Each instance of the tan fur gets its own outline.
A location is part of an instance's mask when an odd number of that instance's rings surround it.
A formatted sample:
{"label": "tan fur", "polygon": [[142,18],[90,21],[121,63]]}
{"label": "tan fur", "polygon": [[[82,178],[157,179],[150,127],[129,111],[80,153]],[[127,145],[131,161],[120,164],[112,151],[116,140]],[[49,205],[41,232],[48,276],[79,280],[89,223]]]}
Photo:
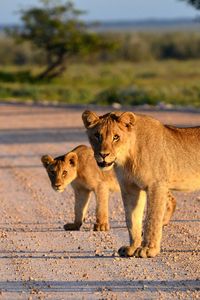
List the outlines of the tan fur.
{"label": "tan fur", "polygon": [[94,226],[94,230],[99,231],[105,231],[109,230],[108,213],[108,200],[110,191],[117,191],[120,189],[113,171],[103,172],[97,166],[92,149],[84,145],[81,145],[64,155],[53,159],[51,156],[47,155],[42,156],[41,160],[49,176],[53,189],[59,192],[63,192],[67,185],[71,183],[73,189],[75,194],[75,219],[74,223],[69,223],[64,225],[64,230],[79,230],[85,218],[91,192],[94,192],[96,197],[96,223]]}
{"label": "tan fur", "polygon": [[[168,222],[176,206],[174,197],[169,201],[169,190],[179,190],[190,191],[200,189],[200,127],[188,128],[178,128],[171,126],[164,125],[157,120],[148,116],[136,114],[129,112],[113,112],[99,117],[93,112],[85,111],[82,116],[84,124],[87,129],[88,136],[93,149],[96,161],[101,168],[114,168],[121,188],[122,196],[124,203],[127,225],[130,237],[130,246],[120,248],[119,252],[121,256],[154,257],[159,253],[162,235],[162,224]],[[147,211],[145,221],[143,242],[141,244],[141,226],[144,207],[143,202],[143,192],[147,193]]]}

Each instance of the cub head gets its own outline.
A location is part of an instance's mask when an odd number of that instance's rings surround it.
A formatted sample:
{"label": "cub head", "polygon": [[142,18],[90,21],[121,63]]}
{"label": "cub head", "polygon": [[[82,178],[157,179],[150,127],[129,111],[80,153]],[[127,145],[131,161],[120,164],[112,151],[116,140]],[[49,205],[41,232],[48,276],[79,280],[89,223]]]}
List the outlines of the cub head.
{"label": "cub head", "polygon": [[71,183],[77,176],[77,165],[78,159],[77,154],[73,152],[70,152],[65,155],[58,157],[54,159],[49,155],[45,155],[41,157],[41,160],[48,174],[53,189],[58,192],[63,192],[67,185]]}
{"label": "cub head", "polygon": [[89,111],[85,111],[82,115],[83,122],[87,131],[88,137],[91,145],[93,149],[95,158],[97,162],[98,166],[104,170],[108,170],[112,168],[115,162],[120,163],[125,157],[131,139],[133,143],[133,134],[130,139],[130,135],[135,124],[136,117],[133,113],[129,112],[113,112],[106,114],[102,116],[97,116],[97,114],[93,112]]}

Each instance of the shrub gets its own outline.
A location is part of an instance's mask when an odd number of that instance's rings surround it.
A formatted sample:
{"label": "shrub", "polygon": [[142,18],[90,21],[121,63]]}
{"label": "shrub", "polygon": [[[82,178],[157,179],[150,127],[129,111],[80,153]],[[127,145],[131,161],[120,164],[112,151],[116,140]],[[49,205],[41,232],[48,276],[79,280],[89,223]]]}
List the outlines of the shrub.
{"label": "shrub", "polygon": [[[176,59],[181,60],[192,59],[196,59],[200,58],[200,33],[196,32],[188,32],[154,33],[111,33],[107,33],[101,34],[101,41],[105,40],[105,44],[111,43],[113,47],[102,47],[98,52],[94,52],[89,55],[80,53],[75,55],[69,59],[69,63],[74,61],[91,63],[100,62],[126,61],[137,62],[153,60],[157,60]],[[0,65],[4,66],[7,65],[44,65],[46,61],[44,53],[36,48],[37,47],[32,48],[29,42],[22,44],[15,44],[12,39],[2,35],[0,38]]]}
{"label": "shrub", "polygon": [[144,104],[155,105],[159,102],[152,94],[148,92],[144,89],[136,87],[137,86],[133,86],[123,89],[113,88],[105,90],[99,93],[96,98],[94,102],[97,104],[108,104],[110,105],[117,102],[121,104],[122,105],[142,105]]}

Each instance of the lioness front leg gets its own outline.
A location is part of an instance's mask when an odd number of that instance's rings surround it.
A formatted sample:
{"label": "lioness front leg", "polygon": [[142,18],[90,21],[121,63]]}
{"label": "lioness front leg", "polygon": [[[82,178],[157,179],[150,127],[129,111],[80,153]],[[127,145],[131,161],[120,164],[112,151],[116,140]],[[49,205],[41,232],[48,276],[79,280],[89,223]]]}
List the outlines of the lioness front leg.
{"label": "lioness front leg", "polygon": [[158,186],[154,186],[149,188],[147,194],[147,210],[144,231],[144,239],[141,247],[138,248],[135,253],[135,256],[144,258],[147,257],[154,257],[160,253],[160,246],[162,235],[162,229],[163,219],[166,207],[167,199],[167,189],[164,187]]}
{"label": "lioness front leg", "polygon": [[118,251],[119,255],[123,257],[126,257],[133,256],[136,249],[141,246],[142,238],[142,224],[144,209],[146,201],[146,193],[135,186],[134,188],[124,191],[122,191],[122,197],[124,205],[126,221],[126,223],[129,233],[130,242],[130,246],[122,246]]}
{"label": "lioness front leg", "polygon": [[108,231],[109,229],[108,210],[108,206],[109,190],[106,184],[104,183],[105,184],[100,184],[97,188],[95,192],[96,200],[96,222],[94,225],[94,230],[97,231]]}
{"label": "lioness front leg", "polygon": [[64,225],[64,229],[67,231],[72,230],[80,230],[80,228],[85,218],[85,214],[86,215],[89,202],[90,194],[91,193],[89,190],[82,188],[79,187],[78,189],[74,189],[75,195],[75,204],[74,208],[75,214],[75,219],[74,223],[68,223]]}

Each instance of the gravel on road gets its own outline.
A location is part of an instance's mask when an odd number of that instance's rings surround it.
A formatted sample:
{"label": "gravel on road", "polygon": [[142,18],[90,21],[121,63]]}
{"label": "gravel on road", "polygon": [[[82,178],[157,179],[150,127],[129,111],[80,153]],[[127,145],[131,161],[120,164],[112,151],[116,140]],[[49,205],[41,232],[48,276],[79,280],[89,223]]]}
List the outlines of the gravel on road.
{"label": "gravel on road", "polygon": [[[80,232],[67,232],[63,230],[63,225],[67,222],[72,222],[74,217],[73,207],[74,203],[74,196],[70,185],[63,194],[55,193],[50,185],[47,175],[39,159],[43,154],[60,155],[80,144],[89,144],[81,120],[81,109],[1,104],[0,106],[0,219],[0,299],[102,299],[200,299],[200,191],[192,193],[176,193],[177,201],[177,209],[169,225],[164,228],[161,254],[155,258],[148,259],[128,258],[121,258],[117,255],[117,251],[120,246],[128,244],[128,235],[125,223],[123,206],[119,193],[111,194],[109,205],[111,230],[107,232],[96,232],[92,231],[95,218],[95,202],[93,197],[90,204],[87,219]],[[144,111],[165,123],[183,126],[189,126],[200,125],[200,113],[154,111]]]}

